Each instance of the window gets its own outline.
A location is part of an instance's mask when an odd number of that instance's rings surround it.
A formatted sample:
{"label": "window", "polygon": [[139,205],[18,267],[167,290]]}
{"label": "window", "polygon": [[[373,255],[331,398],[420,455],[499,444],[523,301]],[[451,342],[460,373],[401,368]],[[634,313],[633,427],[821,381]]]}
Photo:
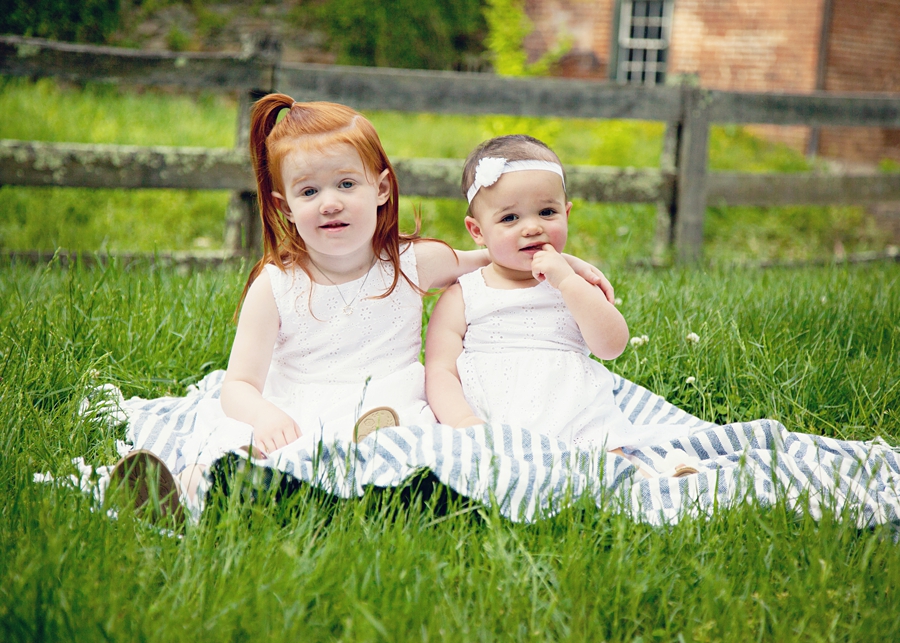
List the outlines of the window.
{"label": "window", "polygon": [[646,84],[662,84],[665,80],[668,48],[670,37],[672,21],[673,0],[656,0],[652,1],[622,0],[620,5],[616,60],[616,80],[621,83]]}

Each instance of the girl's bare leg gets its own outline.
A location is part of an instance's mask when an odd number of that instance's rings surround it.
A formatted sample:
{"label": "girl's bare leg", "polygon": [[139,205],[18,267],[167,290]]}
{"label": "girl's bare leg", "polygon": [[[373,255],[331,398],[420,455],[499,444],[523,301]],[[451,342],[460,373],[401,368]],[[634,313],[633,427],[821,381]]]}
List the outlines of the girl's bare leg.
{"label": "girl's bare leg", "polygon": [[207,468],[205,465],[193,464],[195,465],[188,465],[177,477],[178,481],[185,496],[192,501],[196,500],[197,489],[199,484],[203,477],[203,475]]}

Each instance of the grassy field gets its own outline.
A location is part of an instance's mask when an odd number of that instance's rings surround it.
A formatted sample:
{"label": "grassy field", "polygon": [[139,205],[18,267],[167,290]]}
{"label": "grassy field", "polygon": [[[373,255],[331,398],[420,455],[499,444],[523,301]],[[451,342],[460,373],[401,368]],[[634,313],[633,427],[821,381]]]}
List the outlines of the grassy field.
{"label": "grassy field", "polygon": [[[222,245],[227,192],[156,190],[96,190],[0,186],[0,249],[67,249],[85,251],[155,251],[218,248]],[[138,94],[100,85],[81,87],[61,86],[50,80],[32,81],[0,77],[0,114],[17,114],[17,119],[0,119],[0,138],[31,140],[143,145],[232,146],[236,119],[235,101],[227,96],[170,94],[147,90]],[[370,113],[390,158],[426,157],[463,158],[481,141],[496,135],[522,132],[532,134],[552,145],[565,163],[644,167],[657,166],[662,142],[663,124],[632,121],[594,121],[492,116],[474,117],[426,114]],[[861,207],[815,207],[765,208],[709,208],[706,227],[706,250],[711,262],[721,264],[765,260],[796,260],[831,257],[839,244],[847,252],[881,250],[890,242]],[[571,252],[607,266],[650,257],[656,208],[642,205],[576,203],[572,221]],[[791,149],[753,137],[740,127],[713,127],[710,145],[710,167],[715,170],[794,172],[811,169],[806,159]],[[412,229],[414,208],[422,213],[425,235],[440,237],[457,247],[472,247],[461,224],[464,208],[462,200],[402,198],[403,227]]]}
{"label": "grassy field", "polygon": [[[486,510],[441,519],[432,506],[405,505],[397,494],[371,494],[362,500],[336,503],[306,492],[278,504],[219,497],[201,523],[174,538],[126,513],[112,521],[82,492],[32,482],[34,472],[73,473],[72,458],[83,456],[90,464],[111,464],[125,429],[77,414],[82,398],[98,384],[114,383],[128,396],[182,395],[187,385],[225,365],[234,331],[231,320],[247,267],[195,272],[139,264],[101,268],[0,265],[0,568],[0,641],[354,640],[715,641],[892,641],[900,638],[900,548],[886,529],[860,531],[828,514],[819,522],[779,507],[744,506],[662,529],[639,524],[608,507],[580,505],[534,525],[515,525]],[[839,240],[848,251],[882,248],[886,242],[859,208],[710,209],[707,225],[708,269],[648,271],[629,264],[651,253],[653,210],[642,206],[577,204],[572,216],[569,251],[601,264],[612,279],[633,335],[648,335],[649,344],[630,348],[609,367],[704,419],[722,422],[771,417],[792,429],[843,438],[900,440],[900,264],[767,270],[727,267],[734,261],[828,257]],[[163,250],[219,246],[226,194],[170,191],[96,191],[0,187],[0,249]],[[95,85],[84,88],[9,79],[0,81],[0,113],[21,116],[0,121],[0,138],[138,144],[231,146],[236,108],[229,98],[144,92],[138,96]],[[568,163],[654,166],[659,154],[661,127],[655,124],[371,113],[391,156],[463,157],[479,140],[497,134],[523,130],[549,141]],[[764,143],[738,128],[715,128],[710,148],[712,168],[801,172],[808,163],[789,149]],[[404,226],[411,227],[414,207],[420,208],[426,233],[466,248],[459,200],[402,200]],[[701,337],[696,345],[684,341],[690,331]]]}
{"label": "grassy field", "polygon": [[[431,507],[407,507],[393,494],[334,504],[311,494],[298,494],[283,503],[241,506],[235,498],[220,498],[221,507],[177,539],[125,514],[111,521],[83,493],[31,482],[34,472],[72,473],[70,458],[84,456],[94,465],[115,461],[114,442],[125,430],[77,415],[80,400],[96,384],[114,382],[128,395],[178,394],[209,370],[224,367],[234,329],[230,319],[245,273],[234,269],[192,273],[142,266],[84,269],[0,267],[0,493],[0,637],[4,641],[71,640],[317,640],[822,641],[896,640],[900,633],[900,548],[884,529],[861,532],[829,515],[819,522],[777,508],[746,506],[665,528],[643,526],[607,507],[580,505],[537,525],[515,525],[487,511],[439,519]],[[609,367],[702,417],[718,421],[773,417],[792,429],[863,440],[878,435],[900,444],[900,265],[779,270],[648,271],[624,267],[612,275],[633,334],[651,338],[642,348],[631,347]],[[689,331],[701,336],[696,346],[684,341]]]}

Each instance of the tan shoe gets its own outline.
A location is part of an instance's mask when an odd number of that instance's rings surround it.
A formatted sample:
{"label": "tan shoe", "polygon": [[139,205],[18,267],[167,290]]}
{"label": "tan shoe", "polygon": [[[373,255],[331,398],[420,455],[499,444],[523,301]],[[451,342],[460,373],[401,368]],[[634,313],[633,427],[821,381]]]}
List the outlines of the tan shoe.
{"label": "tan shoe", "polygon": [[118,462],[111,472],[109,493],[123,485],[134,497],[135,514],[155,522],[171,519],[178,525],[184,523],[184,509],[180,503],[178,484],[170,470],[158,456],[147,450],[133,450]]}
{"label": "tan shoe", "polygon": [[700,473],[698,467],[701,463],[700,459],[695,456],[692,456],[680,449],[673,449],[667,453],[662,463],[659,465],[660,477],[667,477],[680,478]]}
{"label": "tan shoe", "polygon": [[396,412],[392,408],[385,406],[372,409],[359,418],[354,428],[354,442],[361,442],[366,436],[379,429],[388,427],[399,426],[399,418]]}

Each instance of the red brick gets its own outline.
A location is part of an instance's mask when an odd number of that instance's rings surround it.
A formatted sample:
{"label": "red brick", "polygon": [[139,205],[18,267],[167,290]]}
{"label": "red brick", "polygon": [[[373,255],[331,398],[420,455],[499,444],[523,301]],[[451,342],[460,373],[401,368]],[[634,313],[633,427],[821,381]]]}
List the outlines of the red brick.
{"label": "red brick", "polygon": [[[669,74],[698,73],[702,87],[736,91],[781,91],[804,92],[815,90],[824,0],[677,0],[674,5],[673,30],[669,56]],[[828,38],[825,90],[834,91],[900,92],[900,7],[900,0],[833,0],[833,17]],[[560,75],[600,78],[608,77],[615,0],[526,0],[526,11],[536,27],[524,44],[531,62],[569,36],[573,41],[572,53],[556,68]],[[900,130],[880,130],[868,128],[825,128],[821,133],[820,154],[871,163],[885,157],[900,159]],[[809,129],[803,127],[752,126],[754,132],[805,150]]]}

